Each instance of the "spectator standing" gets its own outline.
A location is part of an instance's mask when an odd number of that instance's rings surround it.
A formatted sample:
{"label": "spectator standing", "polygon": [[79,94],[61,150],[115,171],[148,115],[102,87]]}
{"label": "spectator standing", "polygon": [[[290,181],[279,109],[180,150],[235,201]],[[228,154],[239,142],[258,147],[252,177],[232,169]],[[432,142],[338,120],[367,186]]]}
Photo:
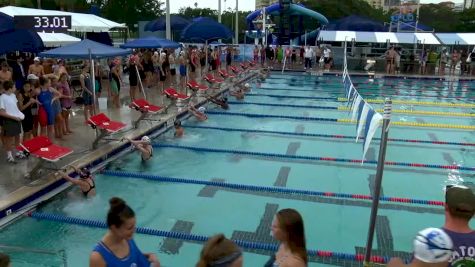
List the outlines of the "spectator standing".
{"label": "spectator standing", "polygon": [[475,231],[470,227],[469,223],[475,213],[475,195],[469,187],[454,185],[456,186],[447,186],[445,200],[445,222],[443,229],[450,237],[452,239],[454,247],[454,251],[450,260],[449,267],[466,266],[475,266]]}
{"label": "spectator standing", "polygon": [[304,52],[305,60],[305,64],[304,68],[306,71],[307,67],[308,69],[312,69],[312,59],[314,58],[313,49],[311,48],[307,45],[305,48],[305,54]]}
{"label": "spectator standing", "polygon": [[[4,92],[0,96],[0,116],[2,117],[3,127],[3,132],[2,133],[5,149],[7,153],[7,161],[10,163],[15,163],[14,154],[15,147],[19,146],[20,140],[20,135],[22,130],[21,122],[25,117],[23,113],[19,110],[18,106],[18,102],[15,93],[15,88],[12,81],[5,81],[3,84]],[[15,157],[19,158],[23,158],[25,156],[17,150]]]}

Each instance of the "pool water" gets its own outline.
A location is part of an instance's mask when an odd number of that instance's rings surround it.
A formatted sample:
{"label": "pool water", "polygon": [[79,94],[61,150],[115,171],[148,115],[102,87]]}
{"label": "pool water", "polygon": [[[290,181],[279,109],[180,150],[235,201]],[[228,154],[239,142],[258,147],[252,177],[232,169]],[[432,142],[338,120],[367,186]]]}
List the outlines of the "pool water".
{"label": "pool water", "polygon": [[[136,210],[138,226],[170,231],[180,231],[207,236],[220,233],[232,238],[265,243],[274,242],[270,234],[270,224],[276,211],[283,208],[296,208],[304,218],[306,230],[307,248],[354,254],[365,246],[370,210],[368,201],[344,200],[219,188],[193,184],[165,183],[147,180],[96,174],[97,196],[90,200],[83,199],[77,188],[70,189],[38,209],[40,211],[87,219],[104,220],[108,209],[108,199],[114,195],[124,198]],[[344,102],[269,97],[251,94],[339,97],[345,96],[340,77],[274,74],[263,83],[252,83],[252,93],[240,104],[231,105],[231,110],[223,112],[210,104],[208,110],[223,114],[210,114],[208,121],[199,123],[193,118],[184,122],[186,133],[183,139],[173,139],[173,132],[167,132],[153,141],[158,144],[272,153],[277,154],[362,159],[362,143],[349,140],[197,128],[190,126],[198,126],[343,135],[355,135],[355,124],[303,120],[299,119],[259,118],[230,115],[225,113],[268,114],[301,117],[339,118],[346,119],[352,116],[347,111],[260,105],[258,103],[313,106],[346,106]],[[131,153],[109,164],[107,170],[124,171],[198,180],[220,179],[230,183],[263,186],[278,186],[295,189],[370,195],[376,169],[375,165],[258,157],[226,153],[204,153],[178,147],[155,148],[152,161],[142,165],[139,154]],[[25,217],[0,231],[2,244],[54,251],[65,250],[67,266],[87,266],[89,252],[106,231],[81,226],[37,220]],[[381,206],[374,245],[376,255],[391,256],[398,252],[410,252],[413,237],[418,230],[431,226],[442,226],[444,219],[441,208],[395,203]],[[449,82],[426,80],[382,79],[371,81],[362,77],[353,77],[353,83],[367,86],[361,91],[364,97],[383,99],[380,94],[393,95],[392,99],[414,100],[431,102],[472,103],[474,82]],[[382,195],[443,201],[443,187],[451,182],[472,186],[473,172],[466,171],[404,167],[385,167]],[[475,167],[474,148],[461,146],[412,143],[389,142],[385,159],[389,161]],[[202,244],[137,234],[135,238],[143,252],[156,252],[164,266],[195,266]],[[389,138],[396,138],[475,143],[475,131],[432,128],[421,128],[393,125],[390,129]],[[460,117],[402,114],[392,115],[393,121],[474,125],[474,117]],[[11,253],[15,266],[62,266],[61,255],[46,255],[31,253]],[[470,108],[406,105],[394,105],[392,109],[439,111],[469,114],[474,111]],[[268,260],[268,256],[255,251],[247,251],[245,255],[245,266],[261,266]],[[350,263],[338,260],[327,259],[313,262],[308,266],[359,266],[357,262]],[[365,159],[377,160],[379,142],[374,140]],[[395,94],[416,91],[418,96],[404,97]],[[433,97],[438,95],[460,97],[465,99]],[[419,88],[430,88],[431,92],[421,93]]]}

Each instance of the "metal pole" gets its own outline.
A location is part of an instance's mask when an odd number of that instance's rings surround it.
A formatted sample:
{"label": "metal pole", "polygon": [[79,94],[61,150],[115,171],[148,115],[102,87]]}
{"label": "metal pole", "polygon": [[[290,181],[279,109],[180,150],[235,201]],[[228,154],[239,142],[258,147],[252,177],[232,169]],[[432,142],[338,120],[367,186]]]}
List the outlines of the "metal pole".
{"label": "metal pole", "polygon": [[171,39],[171,28],[170,11],[170,0],[166,0],[166,39],[172,40]]}
{"label": "metal pole", "polygon": [[262,42],[262,43],[265,47],[267,44],[267,39],[266,26],[267,28],[266,21],[266,10],[264,6],[262,13],[263,14],[262,19],[263,17],[262,24],[263,27],[262,28],[264,35]]}
{"label": "metal pole", "polygon": [[218,0],[218,21],[219,23],[223,22],[220,20],[222,19],[221,16],[221,11],[222,13],[221,6],[221,0]]}
{"label": "metal pole", "polygon": [[416,15],[415,31],[416,32],[418,32],[419,15],[420,5],[420,0],[418,0]]}
{"label": "metal pole", "polygon": [[239,44],[239,39],[238,41],[239,33],[239,13],[238,4],[238,0],[236,0],[236,16],[235,21],[236,19],[235,24],[235,43],[238,44]]}
{"label": "metal pole", "polygon": [[90,50],[89,48],[90,69],[91,75],[92,92],[93,98],[93,114],[96,114],[96,98],[95,77],[95,70],[94,61],[92,58],[91,48]]}
{"label": "metal pole", "polygon": [[372,200],[372,206],[368,234],[366,248],[364,262],[364,266],[370,266],[370,262],[372,249],[372,245],[373,241],[379,202],[380,199],[381,187],[384,169],[384,165],[386,152],[389,127],[391,116],[392,102],[390,98],[386,98],[384,106],[383,123],[381,134],[381,139],[378,158],[378,162],[376,176],[375,180],[374,193]]}

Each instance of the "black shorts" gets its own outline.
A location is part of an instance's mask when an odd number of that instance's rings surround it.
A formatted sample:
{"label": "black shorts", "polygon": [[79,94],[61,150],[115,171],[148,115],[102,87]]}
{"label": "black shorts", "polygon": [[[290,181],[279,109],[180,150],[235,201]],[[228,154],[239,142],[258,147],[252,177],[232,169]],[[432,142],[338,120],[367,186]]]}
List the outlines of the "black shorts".
{"label": "black shorts", "polygon": [[327,57],[324,58],[324,63],[327,64],[329,64],[331,62],[331,58]]}
{"label": "black shorts", "polygon": [[159,72],[159,75],[160,81],[165,81],[166,79],[166,74],[162,74],[162,72]]}
{"label": "black shorts", "polygon": [[22,128],[21,127],[21,122],[15,120],[9,119],[4,118],[3,127],[3,136],[12,137],[20,135],[21,133]]}
{"label": "black shorts", "polygon": [[22,126],[23,130],[23,132],[28,132],[32,131],[33,127],[33,117],[32,115],[30,116],[25,116],[24,120],[21,121]]}
{"label": "black shorts", "polygon": [[195,65],[191,64],[190,66],[191,68],[191,72],[195,72],[195,68],[196,70]]}
{"label": "black shorts", "polygon": [[176,74],[176,69],[174,68],[172,69],[170,69],[170,74],[173,76],[177,75]]}

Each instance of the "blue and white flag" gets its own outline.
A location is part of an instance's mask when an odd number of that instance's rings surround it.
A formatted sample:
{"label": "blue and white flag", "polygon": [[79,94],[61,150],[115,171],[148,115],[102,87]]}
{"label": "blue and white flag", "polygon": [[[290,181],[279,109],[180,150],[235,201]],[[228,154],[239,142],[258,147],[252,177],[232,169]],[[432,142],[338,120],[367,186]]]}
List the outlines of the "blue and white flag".
{"label": "blue and white flag", "polygon": [[368,113],[370,109],[373,109],[367,103],[363,101],[363,107],[360,113],[359,114],[357,122],[357,127],[356,142],[358,142],[358,140],[362,133],[364,129],[363,129],[365,124]]}
{"label": "blue and white flag", "polygon": [[[366,125],[363,148],[363,152],[362,163],[363,163],[365,159],[365,155],[370,145],[376,131],[381,124],[383,117],[380,113],[375,112],[371,109],[370,113],[368,113],[367,121]],[[369,121],[369,126],[368,124]]]}
{"label": "blue and white flag", "polygon": [[352,110],[352,114],[351,121],[355,121],[356,117],[357,116],[359,107],[361,102],[365,103],[362,100],[361,96],[356,92],[357,95],[356,96],[354,99],[351,109]]}

